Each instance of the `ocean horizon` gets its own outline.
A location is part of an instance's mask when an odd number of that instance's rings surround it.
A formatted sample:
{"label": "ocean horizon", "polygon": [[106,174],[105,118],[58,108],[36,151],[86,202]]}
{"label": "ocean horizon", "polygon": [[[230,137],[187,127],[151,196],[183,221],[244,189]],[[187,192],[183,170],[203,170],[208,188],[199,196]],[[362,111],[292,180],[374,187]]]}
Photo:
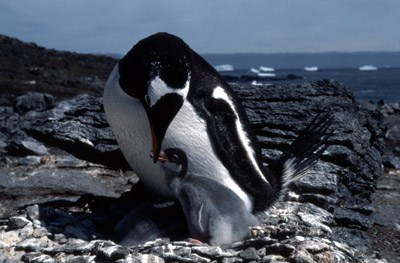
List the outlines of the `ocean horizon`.
{"label": "ocean horizon", "polygon": [[[273,69],[277,80],[268,79],[255,82],[258,84],[270,85],[271,84],[284,84],[314,81],[326,79],[338,81],[353,91],[356,100],[378,102],[382,100],[386,102],[400,102],[400,52],[326,52],[324,53],[278,53],[274,54],[254,53],[210,54],[200,54],[205,60],[213,66],[228,66],[232,70],[226,71],[220,71],[220,75],[228,75],[238,77],[245,75],[253,74],[262,67]],[[368,71],[361,71],[360,68],[367,65],[377,68],[376,70]],[[290,74],[300,78],[294,79],[284,79]],[[107,54],[119,59],[124,55],[115,54]],[[305,67],[318,69],[315,71],[306,71]],[[237,82],[239,83],[250,84],[252,82]]]}

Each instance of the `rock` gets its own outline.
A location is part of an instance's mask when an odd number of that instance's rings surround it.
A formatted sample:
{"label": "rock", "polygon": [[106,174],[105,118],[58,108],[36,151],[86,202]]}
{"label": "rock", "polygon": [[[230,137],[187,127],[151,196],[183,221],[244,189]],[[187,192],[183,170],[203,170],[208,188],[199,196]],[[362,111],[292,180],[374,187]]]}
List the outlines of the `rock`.
{"label": "rock", "polygon": [[315,262],[310,254],[306,251],[298,250],[289,257],[290,261],[294,263],[315,263]]}
{"label": "rock", "polygon": [[33,260],[43,255],[42,254],[41,252],[31,252],[24,254],[21,258],[23,262],[33,262]]}
{"label": "rock", "polygon": [[279,255],[268,255],[262,258],[262,263],[280,263],[278,262],[282,263],[289,262],[285,260],[285,258]]}
{"label": "rock", "polygon": [[21,144],[26,150],[31,152],[37,155],[43,156],[48,154],[48,151],[46,147],[36,142],[32,141],[21,141]]}
{"label": "rock", "polygon": [[19,161],[19,164],[25,166],[37,166],[41,164],[41,157],[37,156],[27,156],[23,158],[22,157]]}
{"label": "rock", "polygon": [[39,220],[39,207],[36,203],[36,205],[28,206],[26,209],[27,213],[29,217],[32,221]]}
{"label": "rock", "polygon": [[38,238],[45,236],[52,236],[52,233],[45,228],[44,227],[40,227],[36,229],[33,232],[33,237]]}
{"label": "rock", "polygon": [[395,125],[389,129],[386,134],[386,139],[392,141],[400,141],[400,125]]}
{"label": "rock", "polygon": [[241,263],[244,261],[240,258],[236,257],[225,257],[227,258],[222,258],[221,263]]}
{"label": "rock", "polygon": [[24,114],[29,111],[33,110],[38,111],[42,111],[50,108],[54,106],[54,97],[48,94],[36,93],[28,93],[28,94],[17,97],[15,102],[14,103],[14,109],[17,113]]}
{"label": "rock", "polygon": [[400,169],[400,159],[397,157],[389,154],[385,154],[383,157],[383,163],[385,166],[386,167],[396,169]]}
{"label": "rock", "polygon": [[339,226],[343,226],[343,225],[352,227],[353,228],[357,228],[365,230],[371,227],[373,223],[373,219],[371,217],[367,216],[366,216],[357,212],[341,208],[336,208],[335,210],[334,217],[335,215],[335,220]]}
{"label": "rock", "polygon": [[260,257],[259,257],[255,248],[251,247],[239,253],[239,256],[245,260],[245,261],[249,261],[256,260],[254,261],[260,260]]}
{"label": "rock", "polygon": [[192,252],[200,255],[203,256],[214,259],[215,258],[229,257],[233,257],[238,255],[238,253],[232,250],[223,250],[219,247],[211,246],[197,246],[199,247],[194,247],[192,248]]}
{"label": "rock", "polygon": [[327,252],[324,252],[313,255],[313,259],[317,262],[325,263],[335,262],[335,257],[333,253],[329,251],[325,251]]}
{"label": "rock", "polygon": [[269,254],[279,254],[285,256],[287,256],[297,249],[293,246],[289,244],[283,244],[275,243],[270,246],[266,247],[266,252]]}
{"label": "rock", "polygon": [[30,238],[16,245],[15,249],[18,250],[23,250],[27,252],[38,251],[39,251],[40,247],[40,242],[38,239],[34,238]]}
{"label": "rock", "polygon": [[9,155],[18,156],[37,155],[42,156],[48,154],[48,151],[46,147],[33,139],[27,140],[20,140],[16,139],[18,140],[13,141],[6,146],[6,149]]}
{"label": "rock", "polygon": [[126,257],[129,253],[128,249],[118,245],[111,245],[107,243],[102,243],[104,244],[98,244],[95,249],[95,253],[100,255],[106,258],[106,259],[113,260],[120,259]]}
{"label": "rock", "polygon": [[9,217],[10,224],[14,227],[19,229],[22,228],[28,224],[32,224],[29,220],[24,217],[20,216]]}
{"label": "rock", "polygon": [[[145,255],[134,255],[128,258],[127,257],[127,262],[148,263],[163,263],[165,262],[163,258],[160,257],[155,255],[149,254],[148,255],[144,254]],[[131,260],[133,261],[130,261]]]}

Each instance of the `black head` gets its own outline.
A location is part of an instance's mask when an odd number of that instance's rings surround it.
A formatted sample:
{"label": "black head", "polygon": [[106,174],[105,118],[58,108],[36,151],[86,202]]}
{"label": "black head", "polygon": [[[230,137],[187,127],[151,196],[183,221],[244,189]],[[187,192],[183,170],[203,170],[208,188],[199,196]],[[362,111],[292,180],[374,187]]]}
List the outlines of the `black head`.
{"label": "black head", "polygon": [[119,63],[119,83],[124,92],[131,96],[140,100],[144,107],[147,113],[152,133],[153,143],[154,163],[158,160],[162,142],[169,125],[183,104],[189,90],[191,50],[187,44],[177,37],[166,33],[157,33],[138,42]]}

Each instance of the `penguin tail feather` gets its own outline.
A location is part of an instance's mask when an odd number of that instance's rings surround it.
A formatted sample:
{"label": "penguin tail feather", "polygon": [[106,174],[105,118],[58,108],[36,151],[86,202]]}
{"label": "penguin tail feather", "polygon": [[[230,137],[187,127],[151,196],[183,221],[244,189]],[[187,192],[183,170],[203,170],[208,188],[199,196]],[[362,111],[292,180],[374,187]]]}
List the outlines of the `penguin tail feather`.
{"label": "penguin tail feather", "polygon": [[318,160],[329,145],[328,140],[333,131],[328,131],[333,121],[333,116],[328,113],[323,114],[319,113],[312,121],[300,134],[294,142],[290,146],[277,160],[270,164],[270,166],[275,172],[278,181],[277,190],[281,193],[285,190],[290,183],[303,177],[312,167]]}

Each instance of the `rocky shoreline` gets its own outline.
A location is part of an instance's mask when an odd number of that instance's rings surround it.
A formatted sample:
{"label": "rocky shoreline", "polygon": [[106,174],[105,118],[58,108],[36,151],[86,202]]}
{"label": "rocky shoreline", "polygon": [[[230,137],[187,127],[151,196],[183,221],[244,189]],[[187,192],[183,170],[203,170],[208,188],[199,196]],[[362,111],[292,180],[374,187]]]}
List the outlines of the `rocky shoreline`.
{"label": "rocky shoreline", "polygon": [[[398,174],[400,163],[398,158],[399,150],[400,109],[398,104],[357,103],[347,88],[334,81],[260,87],[232,85],[241,99],[263,149],[264,161],[268,163],[279,155],[322,108],[335,114],[331,144],[316,166],[306,177],[291,185],[291,189],[285,197],[262,216],[261,225],[252,229],[253,239],[221,247],[195,244],[180,240],[160,239],[127,248],[112,242],[112,228],[127,212],[138,204],[152,200],[151,196],[138,181],[137,176],[127,167],[104,116],[100,94],[108,73],[99,74],[98,70],[72,71],[62,77],[67,79],[71,76],[82,79],[86,76],[99,81],[73,85],[79,92],[66,85],[61,88],[45,78],[49,67],[60,74],[65,70],[76,69],[75,64],[92,69],[104,58],[94,56],[44,50],[33,44],[27,44],[2,36],[0,56],[5,58],[4,51],[15,50],[26,51],[21,56],[29,59],[26,68],[37,61],[28,54],[42,51],[55,61],[64,61],[50,67],[41,61],[41,74],[31,76],[29,71],[10,72],[4,61],[0,68],[2,95],[0,101],[0,262],[228,262],[396,262],[400,254],[398,250],[390,254],[374,238],[380,238],[378,228],[395,232],[389,242],[396,242],[396,219],[380,215],[389,212],[373,206],[379,199],[374,197],[374,191],[400,191],[390,184],[383,188],[377,183],[381,174]],[[20,79],[37,81],[28,87]],[[27,90],[43,92],[16,95]],[[105,58],[110,69],[115,60]],[[65,61],[69,61],[69,67],[64,68]]]}

